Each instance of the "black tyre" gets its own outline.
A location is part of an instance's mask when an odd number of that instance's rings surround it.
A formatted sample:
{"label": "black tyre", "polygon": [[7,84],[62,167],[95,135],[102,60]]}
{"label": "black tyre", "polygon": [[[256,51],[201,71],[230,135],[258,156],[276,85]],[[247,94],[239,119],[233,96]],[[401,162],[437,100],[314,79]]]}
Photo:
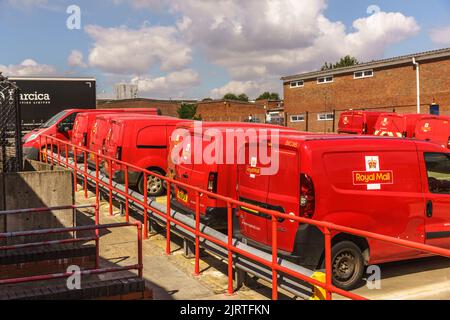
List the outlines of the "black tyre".
{"label": "black tyre", "polygon": [[352,290],[360,286],[362,282],[362,278],[364,271],[364,259],[360,249],[357,245],[350,241],[343,241],[334,245],[332,249],[332,268],[333,282],[334,286],[347,291]]}
{"label": "black tyre", "polygon": [[[165,192],[164,180],[159,178],[152,175],[148,175],[147,178],[147,195],[150,197],[155,197],[163,195]],[[144,176],[142,175],[139,182],[138,187],[140,193],[144,195]],[[164,177],[165,173],[159,170],[155,169],[153,170],[149,170]]]}

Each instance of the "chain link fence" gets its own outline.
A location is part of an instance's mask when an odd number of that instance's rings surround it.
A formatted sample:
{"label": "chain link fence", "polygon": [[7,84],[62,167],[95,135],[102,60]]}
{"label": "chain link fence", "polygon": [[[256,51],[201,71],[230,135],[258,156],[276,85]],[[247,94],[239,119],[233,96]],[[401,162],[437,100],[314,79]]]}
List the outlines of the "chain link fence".
{"label": "chain link fence", "polygon": [[22,170],[22,159],[21,126],[20,103],[19,88],[0,73],[0,172],[18,172]]}

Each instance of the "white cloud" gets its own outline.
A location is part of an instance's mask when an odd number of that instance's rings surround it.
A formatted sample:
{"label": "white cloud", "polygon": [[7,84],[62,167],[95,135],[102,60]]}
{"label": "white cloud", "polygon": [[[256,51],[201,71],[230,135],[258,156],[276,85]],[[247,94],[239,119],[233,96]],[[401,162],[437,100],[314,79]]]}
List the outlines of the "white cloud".
{"label": "white cloud", "polygon": [[450,26],[446,26],[448,27],[443,27],[438,29],[434,29],[430,31],[430,36],[433,42],[437,43],[436,44],[448,46],[450,45]]}
{"label": "white cloud", "polygon": [[151,68],[159,66],[160,70],[169,72],[185,68],[192,60],[190,47],[183,42],[175,27],[151,27],[145,26],[139,29],[130,29],[125,27],[111,28],[104,28],[100,26],[92,25],[88,25],[85,30],[94,41],[94,45],[89,54],[88,60],[91,67],[96,67],[106,72],[120,74],[145,74],[149,72]]}
{"label": "white cloud", "polygon": [[259,96],[262,92],[269,91],[274,91],[274,88],[281,86],[281,85],[278,79],[263,81],[259,80],[251,81],[231,81],[222,87],[211,90],[210,94],[212,98],[221,99],[226,93],[233,93],[237,94],[246,93],[251,99]]}
{"label": "white cloud", "polygon": [[[354,20],[351,30],[339,21],[330,21],[325,15],[327,0],[225,0],[209,1],[187,0],[165,0],[170,3],[171,10],[181,16],[176,26],[191,46],[201,49],[212,62],[227,69],[231,78],[230,87],[237,83],[244,84],[248,91],[258,83],[262,87],[275,77],[318,69],[326,61],[333,62],[348,54],[356,56],[359,60],[363,61],[381,58],[388,46],[401,41],[416,34],[420,28],[414,18],[397,12],[384,12],[380,10],[369,10],[370,15]],[[152,8],[155,0],[130,0],[135,6]]]}
{"label": "white cloud", "polygon": [[80,51],[76,50],[72,50],[72,51],[68,58],[67,62],[70,67],[77,67],[86,68],[87,66],[85,62],[84,61],[83,55]]}
{"label": "white cloud", "polygon": [[184,70],[172,72],[164,76],[153,78],[148,76],[140,77],[135,77],[130,81],[138,85],[139,93],[142,96],[148,96],[154,98],[184,98],[186,93],[185,91],[199,84],[200,84],[200,77],[198,73],[191,69],[184,69]]}
{"label": "white cloud", "polygon": [[27,59],[17,65],[7,65],[9,66],[0,65],[0,72],[7,76],[50,76],[56,74],[56,69],[52,66],[44,64],[40,64],[35,61],[31,59]]}

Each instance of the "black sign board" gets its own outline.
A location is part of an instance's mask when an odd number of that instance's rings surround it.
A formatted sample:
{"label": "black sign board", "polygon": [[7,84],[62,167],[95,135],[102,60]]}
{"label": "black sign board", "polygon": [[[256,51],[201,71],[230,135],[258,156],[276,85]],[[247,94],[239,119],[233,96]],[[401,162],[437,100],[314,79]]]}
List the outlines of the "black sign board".
{"label": "black sign board", "polygon": [[28,78],[10,77],[9,79],[17,84],[20,90],[20,98],[22,121],[23,126],[27,126],[44,122],[60,111],[73,108],[87,109],[96,108],[96,84],[95,79],[89,78]]}

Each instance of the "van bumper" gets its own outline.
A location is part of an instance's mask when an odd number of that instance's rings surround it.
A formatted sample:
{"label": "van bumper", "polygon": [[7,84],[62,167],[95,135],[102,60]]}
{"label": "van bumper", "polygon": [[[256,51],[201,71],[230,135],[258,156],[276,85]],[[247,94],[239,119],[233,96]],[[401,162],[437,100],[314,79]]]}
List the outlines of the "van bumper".
{"label": "van bumper", "polygon": [[[206,207],[206,214],[200,214],[200,222],[205,225],[212,228],[217,229],[226,229],[228,225],[228,220],[227,216],[228,214],[227,208],[219,207]],[[172,208],[177,211],[183,214],[190,216],[195,219],[195,212],[189,208],[186,207],[179,203],[176,199],[172,197],[170,201]]]}
{"label": "van bumper", "polygon": [[[305,224],[301,224],[298,229],[296,235],[293,252],[289,252],[282,250],[278,250],[279,255],[300,265],[309,269],[315,270],[322,267],[320,265],[324,249],[324,237],[322,232],[317,227]],[[269,253],[273,252],[271,246],[266,245],[241,235],[241,239],[248,244],[252,246],[263,250]]]}
{"label": "van bumper", "polygon": [[39,160],[39,149],[34,147],[23,147],[23,158],[26,159],[35,160]]}
{"label": "van bumper", "polygon": [[[137,186],[140,176],[140,172],[130,171],[128,171],[128,182],[129,186]],[[125,171],[123,170],[115,170],[112,176],[112,180],[120,184],[125,184]],[[101,170],[103,174],[107,177],[109,177],[109,170],[107,170],[103,167]]]}

